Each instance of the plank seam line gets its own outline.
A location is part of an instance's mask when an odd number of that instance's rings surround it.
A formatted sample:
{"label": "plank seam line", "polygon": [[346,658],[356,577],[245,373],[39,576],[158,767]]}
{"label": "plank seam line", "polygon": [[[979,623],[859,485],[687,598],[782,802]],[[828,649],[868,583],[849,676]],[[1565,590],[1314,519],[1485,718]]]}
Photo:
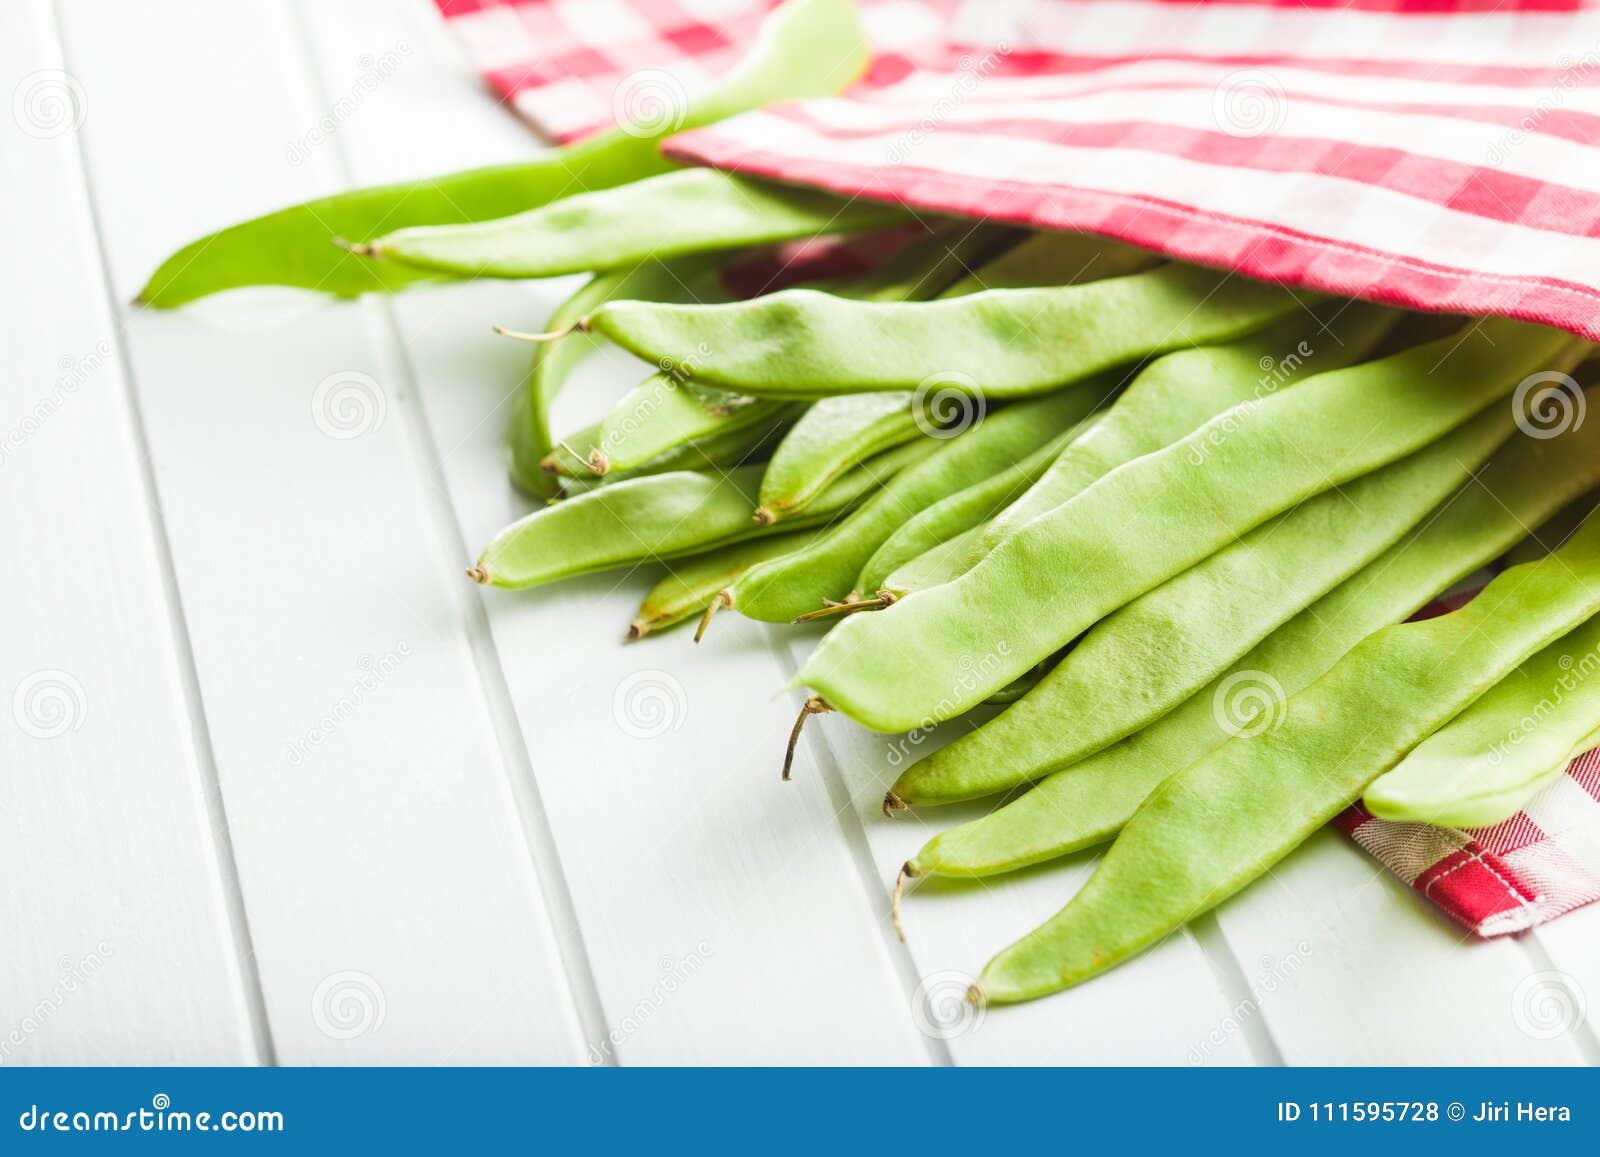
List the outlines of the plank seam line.
{"label": "plank seam line", "polygon": [[[520,821],[524,848],[545,906],[545,913],[567,981],[569,998],[589,1054],[606,1058],[597,1067],[617,1065],[597,980],[561,856],[481,596],[469,589],[455,596],[462,613],[462,625],[501,758],[501,766]],[[418,376],[407,352],[401,325],[392,301],[384,298],[372,303],[385,325],[391,360],[397,366],[411,403],[398,405],[413,461],[425,473],[420,482],[435,541],[448,566],[459,571],[458,560],[471,556],[444,482],[428,477],[428,464],[440,462],[437,444],[422,407]],[[302,0],[290,4],[293,24],[303,47],[309,86],[320,107],[332,108],[332,96],[324,82],[315,38]],[[345,187],[356,187],[343,140],[335,133],[331,139],[336,168]]]}
{"label": "plank seam line", "polygon": [[1244,1009],[1253,1010],[1252,1014],[1236,1018],[1240,1033],[1253,1064],[1258,1067],[1268,1066],[1283,1067],[1285,1061],[1271,1029],[1269,1012],[1250,984],[1237,957],[1223,932],[1215,910],[1208,910],[1189,922],[1183,931],[1196,943],[1214,978],[1226,1010]]}
{"label": "plank seam line", "polygon": [[[94,239],[103,292],[117,350],[116,373],[126,405],[157,562],[161,590],[189,724],[195,766],[225,914],[238,966],[238,979],[258,1065],[276,1066],[277,1060],[212,740],[200,687],[197,665],[155,476],[148,432],[121,306],[118,301],[93,175],[84,141],[86,126],[80,126],[75,135],[75,152]],[[47,2],[64,70],[69,62],[68,43],[59,0]]]}
{"label": "plank seam line", "polygon": [[[878,874],[865,827],[850,791],[835,749],[826,737],[824,728],[814,725],[804,731],[802,743],[810,743],[815,763],[822,778],[870,910],[887,914],[889,897]],[[877,919],[872,922],[878,928],[902,985],[909,1018],[922,978],[910,945],[900,940],[888,919]],[[763,624],[767,644],[787,677],[794,678],[800,667],[792,649],[797,643],[779,637],[779,625]],[[916,1035],[922,1039],[931,1065],[952,1068],[956,1063],[949,1041],[916,1030]]]}
{"label": "plank seam line", "polygon": [[[1559,972],[1566,976],[1565,970],[1561,969],[1535,926],[1527,933],[1513,937],[1535,972]],[[1591,1010],[1577,1030],[1572,1033],[1573,1041],[1585,1064],[1589,1066],[1600,1066],[1600,1036],[1597,1032],[1597,1015]]]}

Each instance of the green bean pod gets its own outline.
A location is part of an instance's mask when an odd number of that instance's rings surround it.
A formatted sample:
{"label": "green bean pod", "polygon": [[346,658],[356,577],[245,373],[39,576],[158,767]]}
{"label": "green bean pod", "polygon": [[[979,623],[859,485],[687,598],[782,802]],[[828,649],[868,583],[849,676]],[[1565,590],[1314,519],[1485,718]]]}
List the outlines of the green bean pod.
{"label": "green bean pod", "polygon": [[862,565],[898,524],[920,509],[1016,461],[1089,414],[1101,398],[1098,389],[1086,386],[1001,409],[971,428],[947,439],[927,438],[936,448],[922,462],[904,471],[860,509],[806,549],[766,563],[744,575],[721,602],[749,617],[772,622],[788,622],[849,594]]}
{"label": "green bean pod", "polygon": [[998,288],[1025,288],[1074,284],[1125,276],[1152,268],[1166,261],[1163,255],[1093,234],[1047,229],[1031,235],[950,287],[947,296],[955,297]]}
{"label": "green bean pod", "polygon": [[1060,913],[989,961],[976,984],[978,998],[994,1002],[1024,1001],[1073,986],[1118,964],[1219,903],[1265,872],[1362,794],[1364,787],[1534,653],[1600,611],[1600,520],[1593,520],[1550,558],[1506,571],[1463,609],[1437,618],[1387,627],[1359,643],[1318,680],[1274,709],[1252,734],[1239,735],[1161,783],[1126,825],[1083,888]]}
{"label": "green bean pod", "polygon": [[1510,407],[1492,407],[1439,441],[1402,460],[1311,499],[1264,524],[1100,620],[1036,688],[1001,715],[910,766],[890,790],[892,795],[910,804],[951,803],[1004,791],[1079,761],[1155,721],[1210,682],[1268,634],[1390,548],[1482,465],[1514,429]]}
{"label": "green bean pod", "polygon": [[953,827],[931,840],[907,865],[908,874],[977,877],[1011,871],[1099,844],[1113,837],[1158,782],[1217,747],[1245,725],[1250,704],[1275,701],[1304,689],[1367,635],[1408,617],[1440,592],[1500,555],[1568,500],[1600,483],[1600,424],[1589,423],[1547,442],[1518,436],[1497,453],[1479,477],[1467,483],[1413,534],[1267,637],[1212,684],[1145,729],[1075,765],[1050,775],[1023,796],[978,820]]}
{"label": "green bean pod", "polygon": [[1363,359],[1394,325],[1400,314],[1368,303],[1336,301],[1311,314],[1293,314],[1245,338],[1225,345],[1182,350],[1162,356],[1143,368],[1097,425],[1074,443],[1031,488],[985,528],[974,541],[966,563],[970,568],[1018,527],[1074,497],[1117,466],[1172,444],[1231,407],[1267,396],[1316,374],[1350,365]]}
{"label": "green bean pod", "polygon": [[1600,724],[1600,668],[1600,619],[1591,620],[1538,653],[1368,786],[1363,799],[1371,814],[1390,820],[1467,828],[1487,827],[1511,817],[1533,795],[1562,775],[1570,759],[1593,746],[1592,736]]}
{"label": "green bean pod", "polygon": [[341,296],[393,290],[433,274],[406,266],[362,261],[329,243],[337,236],[360,242],[401,227],[454,224],[501,218],[581,191],[611,188],[674,169],[658,148],[663,137],[780,100],[832,95],[846,88],[866,66],[868,55],[864,37],[849,0],[788,0],[769,15],[744,61],[721,80],[658,124],[628,125],[543,154],[531,160],[342,193],[278,211],[197,239],[165,260],[138,295],[139,303],[167,309],[230,288],[269,284],[307,288]]}
{"label": "green bean pod", "polygon": [[[791,406],[762,414],[763,420],[742,424],[678,445],[639,464],[625,469],[610,468],[603,474],[596,474],[589,459],[577,457],[572,441],[556,448],[544,461],[544,467],[560,480],[561,494],[567,496],[625,479],[682,470],[702,470],[748,464],[763,458],[780,439],[797,411]],[[574,443],[591,445],[599,438],[599,426],[584,428],[571,437]]]}
{"label": "green bean pod", "polygon": [[[832,476],[876,453],[936,428],[970,424],[974,415],[973,400],[962,392],[945,389],[942,383],[930,383],[930,390],[845,394],[816,401],[773,455],[760,495],[760,516],[778,520],[796,513]],[[942,278],[900,276],[881,289],[843,295],[868,301],[923,300],[929,297],[951,298],[988,288],[1011,286],[1015,277],[1034,277],[1033,285],[1067,285],[1155,264],[1155,255],[1112,244],[1111,256],[1101,256],[1105,243],[1086,234],[1038,233],[981,265],[978,271],[955,283],[948,284],[980,256],[971,241],[938,271]]]}
{"label": "green bean pod", "polygon": [[820,533],[814,529],[774,535],[728,545],[688,558],[673,565],[666,576],[646,595],[628,628],[627,639],[631,641],[656,633],[702,614],[717,595],[755,565],[802,548]]}
{"label": "green bean pod", "polygon": [[[656,374],[628,393],[595,427],[584,464],[594,473],[626,472],[698,440],[728,435],[749,427],[768,426],[781,415],[792,421],[801,415],[793,403],[738,398],[719,408],[713,399],[702,397],[696,388],[667,374]],[[581,445],[573,442],[572,449],[581,450]]]}
{"label": "green bean pod", "polygon": [[1041,448],[1002,471],[929,506],[898,527],[864,565],[853,589],[858,592],[894,589],[898,595],[907,589],[893,587],[889,580],[901,568],[952,539],[989,521],[1037,480],[1077,434],[1076,428],[1063,432]]}
{"label": "green bean pod", "polygon": [[992,400],[1043,394],[1113,367],[1178,348],[1227,341],[1253,331],[1302,306],[1282,288],[1199,267],[1172,263],[1140,273],[1075,286],[990,290],[942,301],[918,303],[860,302],[808,289],[785,290],[749,302],[702,306],[616,301],[600,306],[583,327],[654,363],[692,365],[696,379],[755,396],[823,396],[848,393],[941,388],[983,395]]}
{"label": "green bean pod", "polygon": [[[513,481],[525,492],[543,498],[554,497],[558,484],[542,463],[555,449],[548,421],[551,406],[573,371],[599,344],[583,338],[575,340],[535,345],[529,372],[517,399],[510,430],[510,470]],[[605,301],[628,296],[680,301],[687,292],[699,297],[716,294],[715,282],[705,276],[711,266],[702,258],[691,258],[675,262],[646,261],[633,268],[603,273],[591,279],[555,311],[548,323],[553,328],[566,328]]]}
{"label": "green bean pod", "polygon": [[[763,467],[756,465],[713,474],[677,470],[605,484],[534,512],[499,532],[467,574],[477,582],[510,589],[533,587],[566,578],[608,569],[695,554],[727,544],[775,533],[749,516]],[[783,530],[817,525],[857,503],[917,457],[918,446],[895,451],[840,478],[815,504],[812,518]]]}
{"label": "green bean pod", "polygon": [[846,234],[904,224],[911,217],[900,207],[865,200],[845,201],[827,193],[761,182],[702,167],[658,175],[618,187],[578,194],[513,216],[476,223],[401,229],[355,247],[361,256],[464,277],[532,278],[632,266],[643,260],[710,252],[828,234]]}
{"label": "green bean pod", "polygon": [[1296,387],[1224,413],[1182,440],[1114,471],[1073,499],[1026,524],[962,577],[941,587],[912,594],[881,613],[852,616],[823,638],[795,681],[875,731],[902,731],[947,719],[971,707],[1117,608],[1300,501],[1417,451],[1511,392],[1531,372],[1567,369],[1581,356],[1582,343],[1556,330],[1491,318],[1461,335],[1363,365],[1315,376]]}

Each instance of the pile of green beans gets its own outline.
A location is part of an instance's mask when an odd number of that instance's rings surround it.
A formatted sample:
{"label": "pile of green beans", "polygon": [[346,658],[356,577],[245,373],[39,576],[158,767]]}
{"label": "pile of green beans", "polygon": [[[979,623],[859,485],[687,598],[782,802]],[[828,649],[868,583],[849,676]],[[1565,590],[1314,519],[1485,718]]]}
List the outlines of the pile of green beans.
{"label": "pile of green beans", "polygon": [[[482,585],[523,590],[606,571],[651,568],[651,584],[625,631],[633,642],[721,611],[824,631],[792,685],[807,692],[783,762],[784,779],[807,718],[834,710],[875,731],[901,732],[883,812],[993,798],[992,810],[935,834],[903,867],[890,892],[895,925],[906,883],[924,877],[987,878],[1109,843],[1090,880],[1055,917],[989,961],[969,994],[977,1001],[1022,1002],[1077,984],[1131,957],[1249,883],[1358,798],[1380,818],[1461,828],[1499,823],[1600,739],[1600,557],[1600,422],[1583,421],[1600,369],[1590,345],[1557,330],[1505,320],[1426,316],[1267,284],[1085,234],[962,219],[674,164],[658,148],[663,136],[780,100],[837,93],[864,69],[867,51],[848,0],[789,0],[772,11],[747,61],[652,132],[630,125],[515,165],[328,197],[203,237],[162,264],[139,298],[161,308],[247,284],[299,286],[345,296],[432,280],[588,275],[550,317],[501,333],[533,344],[509,430],[510,477],[533,507],[490,541],[466,573]],[[639,384],[576,429],[557,430],[551,410],[605,341],[644,361]],[[850,251],[899,247],[865,275],[792,275],[753,294],[741,271],[783,268],[794,252],[851,233]],[[1468,574],[1508,567],[1460,610],[1420,622],[1407,618]],[[962,734],[902,768],[931,729],[959,720]]]}

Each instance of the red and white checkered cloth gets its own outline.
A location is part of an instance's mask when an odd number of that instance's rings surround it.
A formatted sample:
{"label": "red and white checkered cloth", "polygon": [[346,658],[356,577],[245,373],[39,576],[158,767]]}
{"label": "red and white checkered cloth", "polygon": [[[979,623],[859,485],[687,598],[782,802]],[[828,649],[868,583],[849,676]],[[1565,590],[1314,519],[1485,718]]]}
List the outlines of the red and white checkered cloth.
{"label": "red and white checkered cloth", "polygon": [[[1245,275],[1420,309],[1510,316],[1555,325],[1600,341],[1600,0],[857,0],[875,55],[869,74],[843,97],[778,105],[673,137],[667,148],[680,159],[945,212],[1096,232]],[[736,62],[774,0],[435,0],[475,63],[502,96],[551,138],[568,140],[700,87]],[[1456,919],[1485,937],[1524,929],[1600,897],[1600,757],[1590,754],[1513,820],[1480,833],[1391,824],[1354,809],[1340,821],[1357,842]]]}

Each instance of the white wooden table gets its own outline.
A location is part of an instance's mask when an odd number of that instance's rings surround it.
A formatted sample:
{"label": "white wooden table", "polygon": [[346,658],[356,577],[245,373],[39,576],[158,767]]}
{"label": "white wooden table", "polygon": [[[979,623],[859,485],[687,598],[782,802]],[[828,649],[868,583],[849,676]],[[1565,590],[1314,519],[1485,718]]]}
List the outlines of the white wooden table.
{"label": "white wooden table", "polygon": [[[284,290],[234,293],[166,314],[125,305],[164,254],[202,231],[335,189],[515,158],[535,147],[528,131],[487,97],[424,2],[10,0],[0,12],[0,74],[13,111],[0,125],[4,220],[0,228],[0,502],[6,606],[0,636],[0,1063],[1489,1063],[1596,1063],[1594,1024],[1551,1033],[1538,1007],[1556,982],[1600,1008],[1600,905],[1521,938],[1473,943],[1339,836],[1326,831],[1250,891],[1128,966],[1064,996],[938,1027],[986,957],[1058,907],[1093,865],[1086,857],[984,886],[922,886],[907,901],[910,946],[897,943],[887,920],[888,881],[929,829],[877,816],[891,743],[830,716],[810,725],[792,785],[778,782],[777,759],[799,698],[778,694],[810,638],[724,616],[700,649],[683,633],[624,647],[621,630],[653,575],[606,576],[525,595],[475,589],[460,571],[491,532],[526,509],[503,479],[502,430],[527,351],[488,335],[490,322],[537,326],[573,283],[476,284],[342,304]],[[573,426],[639,376],[625,358],[606,356],[583,374],[557,418]],[[664,723],[634,709],[655,694]]]}

